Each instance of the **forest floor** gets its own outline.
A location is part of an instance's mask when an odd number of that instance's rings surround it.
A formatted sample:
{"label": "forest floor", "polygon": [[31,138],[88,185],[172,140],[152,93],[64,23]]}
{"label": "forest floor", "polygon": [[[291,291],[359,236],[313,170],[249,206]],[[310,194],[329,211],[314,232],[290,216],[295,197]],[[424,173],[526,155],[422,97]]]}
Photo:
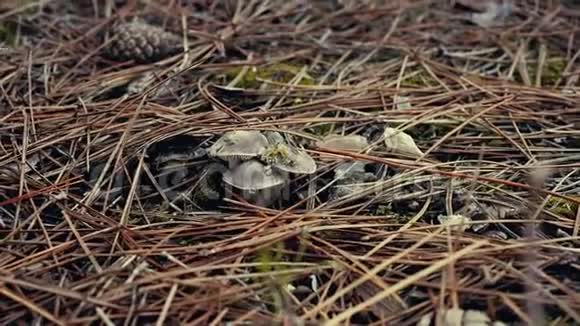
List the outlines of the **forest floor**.
{"label": "forest floor", "polygon": [[[580,325],[580,6],[577,1],[359,0],[298,1],[262,0],[219,1],[9,0],[0,3],[0,324],[5,325],[194,325],[435,325]],[[317,168],[296,174],[295,153]],[[255,184],[273,177],[283,180],[275,191]],[[237,147],[234,154],[246,161],[223,160],[227,146]],[[231,181],[238,177],[254,185],[243,192]],[[265,193],[278,197],[261,202]],[[272,134],[283,140],[273,145]],[[291,173],[281,171],[287,162]]]}

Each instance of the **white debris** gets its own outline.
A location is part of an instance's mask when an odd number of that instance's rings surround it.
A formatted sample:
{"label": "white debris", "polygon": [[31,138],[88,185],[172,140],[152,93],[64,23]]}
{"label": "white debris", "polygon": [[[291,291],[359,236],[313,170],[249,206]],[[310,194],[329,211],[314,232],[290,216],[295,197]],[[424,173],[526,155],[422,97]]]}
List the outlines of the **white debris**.
{"label": "white debris", "polygon": [[387,148],[397,153],[406,154],[416,156],[424,156],[423,152],[420,150],[411,136],[405,133],[394,128],[386,128],[384,134],[384,140]]}
{"label": "white debris", "polygon": [[499,3],[496,1],[488,1],[485,12],[479,13],[475,13],[471,14],[471,21],[476,24],[482,27],[490,27],[497,24],[498,22],[502,22],[504,19],[510,15],[513,9],[511,2],[507,1],[502,1]]}

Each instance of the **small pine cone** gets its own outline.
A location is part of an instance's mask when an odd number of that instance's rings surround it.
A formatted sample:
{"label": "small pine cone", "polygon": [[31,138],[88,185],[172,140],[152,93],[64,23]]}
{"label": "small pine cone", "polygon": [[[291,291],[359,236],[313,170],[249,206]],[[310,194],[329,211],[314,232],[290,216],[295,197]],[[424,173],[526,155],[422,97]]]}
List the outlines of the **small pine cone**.
{"label": "small pine cone", "polygon": [[109,45],[107,53],[110,58],[114,60],[123,61],[134,60],[139,63],[151,63],[168,57],[180,51],[181,41],[177,35],[170,33],[159,27],[147,24],[140,21],[132,22],[115,25],[111,30],[110,36],[113,37]]}

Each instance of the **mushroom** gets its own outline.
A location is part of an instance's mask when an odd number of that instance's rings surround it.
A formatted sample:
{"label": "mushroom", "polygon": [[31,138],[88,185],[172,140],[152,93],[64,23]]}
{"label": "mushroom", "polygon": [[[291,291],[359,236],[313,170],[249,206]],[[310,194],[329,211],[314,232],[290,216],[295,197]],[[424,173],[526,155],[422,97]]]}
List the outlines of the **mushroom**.
{"label": "mushroom", "polygon": [[242,197],[252,203],[262,206],[268,206],[275,202],[280,196],[282,188],[287,180],[287,174],[277,171],[270,166],[264,164],[257,160],[250,160],[242,163],[225,172],[223,176],[223,180],[226,184],[231,186],[240,190]]}
{"label": "mushroom", "polygon": [[316,162],[306,152],[302,151],[283,143],[278,143],[270,146],[264,151],[260,157],[263,161],[282,171],[297,174],[313,174],[316,170]]}
{"label": "mushroom", "polygon": [[258,131],[248,131],[240,130],[226,133],[208,149],[208,156],[215,157],[228,161],[232,165],[237,165],[240,161],[244,161],[259,156],[269,144],[267,138]]}
{"label": "mushroom", "polygon": [[317,146],[322,148],[326,148],[339,150],[359,152],[369,147],[368,141],[365,137],[358,135],[349,135],[345,136],[336,135],[327,137],[321,141],[317,142]]}
{"label": "mushroom", "polygon": [[331,197],[332,198],[336,199],[353,195],[363,192],[369,188],[368,182],[373,182],[377,181],[377,177],[372,173],[366,172],[365,168],[368,163],[357,161],[352,162],[342,163],[337,166],[334,171],[336,182],[332,188]]}
{"label": "mushroom", "polygon": [[279,132],[271,131],[265,131],[264,134],[268,141],[270,145],[282,144],[286,144],[286,142],[284,138]]}

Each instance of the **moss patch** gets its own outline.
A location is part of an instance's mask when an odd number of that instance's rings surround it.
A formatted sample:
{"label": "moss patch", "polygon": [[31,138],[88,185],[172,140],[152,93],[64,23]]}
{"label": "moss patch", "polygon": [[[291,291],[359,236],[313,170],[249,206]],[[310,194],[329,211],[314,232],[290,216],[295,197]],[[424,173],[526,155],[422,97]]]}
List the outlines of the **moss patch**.
{"label": "moss patch", "polygon": [[289,151],[288,147],[284,144],[276,144],[269,147],[262,156],[262,159],[269,163],[279,162],[280,163],[285,163],[289,162]]}
{"label": "moss patch", "polygon": [[[564,70],[566,66],[566,59],[559,57],[547,59],[542,68],[541,85],[554,85],[558,79],[560,79]],[[530,80],[534,85],[538,72],[537,68],[538,68],[537,64],[529,64],[527,68]],[[518,76],[517,80],[521,82],[522,78]]]}
{"label": "moss patch", "polygon": [[310,127],[306,129],[309,133],[322,137],[324,137],[328,135],[332,132],[333,128],[333,124],[329,123],[321,123]]}
{"label": "moss patch", "polygon": [[429,87],[437,85],[437,81],[427,72],[423,68],[417,71],[402,77],[404,78],[401,81],[401,86],[406,87],[418,88],[419,87]]}
{"label": "moss patch", "polygon": [[[574,217],[577,211],[578,207],[575,203],[559,198],[551,197],[545,207],[550,211],[561,216]],[[575,199],[580,199],[580,196],[576,196]]]}
{"label": "moss patch", "polygon": [[566,67],[566,62],[564,58],[553,58],[547,62],[543,68],[542,79],[542,84],[546,84],[550,85],[555,83],[561,77],[563,72]]}
{"label": "moss patch", "polygon": [[[294,79],[299,74],[302,69],[301,66],[283,63],[279,63],[271,65],[258,67],[254,66],[250,67],[244,73],[244,67],[236,67],[226,70],[225,76],[228,81],[232,81],[242,73],[244,74],[239,81],[233,86],[243,88],[260,88],[264,82],[262,81],[270,81],[282,83],[288,83]],[[304,75],[298,83],[300,85],[315,85],[315,79],[306,73]]]}
{"label": "moss patch", "polygon": [[16,46],[16,35],[17,31],[16,26],[15,24],[8,22],[4,22],[6,23],[0,23],[0,43],[3,43],[11,47]]}

